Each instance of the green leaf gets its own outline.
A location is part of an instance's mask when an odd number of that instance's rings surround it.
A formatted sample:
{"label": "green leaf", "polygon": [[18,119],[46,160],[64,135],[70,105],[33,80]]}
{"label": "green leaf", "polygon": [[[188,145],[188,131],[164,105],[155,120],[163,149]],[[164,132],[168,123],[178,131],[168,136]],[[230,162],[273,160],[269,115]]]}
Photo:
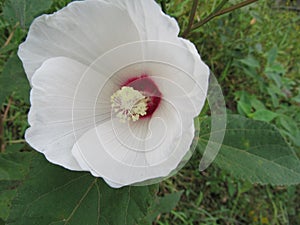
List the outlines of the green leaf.
{"label": "green leaf", "polygon": [[267,65],[272,65],[275,61],[276,58],[278,54],[278,50],[277,46],[275,46],[269,50],[265,55],[267,59]]}
{"label": "green leaf", "polygon": [[18,22],[22,28],[28,28],[34,18],[40,14],[51,8],[52,2],[52,0],[6,0],[3,9],[3,17],[11,24],[9,25],[15,26]]}
{"label": "green leaf", "polygon": [[77,225],[81,224],[96,225],[127,225],[137,224],[140,219],[145,217],[157,191],[157,185],[137,187],[131,186],[118,189],[110,188],[102,179],[93,177],[88,172],[73,172],[47,162],[40,154],[35,154],[37,155],[32,162],[30,173],[24,183],[18,190],[18,194],[14,201],[9,218],[7,222],[8,225],[42,225],[46,224],[57,225]]}
{"label": "green leaf", "polygon": [[16,188],[18,185],[18,183],[16,182],[2,182],[0,181],[0,220],[1,222],[1,219],[6,220],[8,218],[11,206],[11,203],[14,198],[16,195]]}
{"label": "green leaf", "polygon": [[29,171],[29,166],[32,158],[32,154],[29,152],[21,152],[11,151],[13,152],[5,153],[1,153],[0,156],[0,181],[6,181],[21,180],[26,176]]}
{"label": "green leaf", "polygon": [[179,201],[183,191],[178,191],[180,192],[176,192],[169,194],[168,194],[163,197],[161,197],[157,198],[153,205],[151,207],[149,213],[149,215],[145,218],[145,222],[142,223],[147,224],[152,224],[152,223],[159,214],[163,213],[167,213],[174,209]]}
{"label": "green leaf", "polygon": [[252,95],[250,100],[252,107],[256,110],[264,110],[266,108],[264,104],[259,100],[257,99],[255,95]]}
{"label": "green leaf", "polygon": [[[220,167],[230,172],[238,178],[245,179],[253,183],[280,185],[285,185],[300,184],[300,162],[294,152],[283,139],[277,128],[267,123],[249,119],[236,115],[228,115],[226,134],[219,153],[214,162]],[[201,132],[199,144],[200,151],[203,151],[209,139],[210,133],[210,120],[208,119],[201,123]],[[216,136],[223,131],[215,130]],[[215,143],[216,146],[221,143]]]}
{"label": "green leaf", "polygon": [[29,171],[29,167],[32,157],[33,156],[31,152],[21,152],[12,150],[5,153],[1,153],[0,156],[0,214],[0,219],[6,220],[8,218],[11,206],[12,201],[16,195],[16,191],[21,182],[25,177]]}
{"label": "green leaf", "polygon": [[250,117],[256,120],[262,120],[260,121],[270,122],[278,116],[278,114],[269,110],[265,110],[265,109],[263,110],[259,110],[252,114],[251,115]]}
{"label": "green leaf", "polygon": [[241,100],[239,102],[238,100],[237,108],[239,113],[243,115],[247,115],[251,114],[252,106],[251,108],[250,102],[246,102]]}
{"label": "green leaf", "polygon": [[244,91],[239,91],[235,93],[235,97],[239,99],[237,102],[237,106],[238,112],[242,115],[247,115],[251,113],[252,112],[252,108],[250,100],[250,94]]}
{"label": "green leaf", "polygon": [[259,64],[258,60],[257,60],[251,55],[247,56],[246,58],[239,60],[239,61],[248,66],[252,68],[260,68],[260,64]]}
{"label": "green leaf", "polygon": [[9,59],[5,65],[2,73],[0,76],[0,107],[6,98],[14,92],[16,95],[27,103],[29,103],[29,98],[30,86],[26,76],[21,62],[17,55],[14,55]]}

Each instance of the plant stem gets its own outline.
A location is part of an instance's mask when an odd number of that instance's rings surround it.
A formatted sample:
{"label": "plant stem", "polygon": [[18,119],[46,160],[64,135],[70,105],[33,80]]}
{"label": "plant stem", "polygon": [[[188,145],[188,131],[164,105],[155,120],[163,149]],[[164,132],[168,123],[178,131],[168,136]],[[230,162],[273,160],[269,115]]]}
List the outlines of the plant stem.
{"label": "plant stem", "polygon": [[160,1],[161,7],[163,12],[166,13],[166,0],[162,0]]}
{"label": "plant stem", "polygon": [[11,140],[7,142],[10,144],[15,144],[26,143],[26,140],[25,139],[22,139],[18,140]]}
{"label": "plant stem", "polygon": [[19,21],[13,28],[6,41],[3,46],[4,47],[8,45],[11,41],[14,35],[16,30],[19,25]]}
{"label": "plant stem", "polygon": [[229,0],[223,0],[213,11],[211,14],[214,14],[222,9]]}
{"label": "plant stem", "polygon": [[193,25],[194,19],[196,13],[199,0],[194,0],[193,3],[190,15],[188,24],[186,30],[183,32],[182,37],[185,37],[190,31]]}
{"label": "plant stem", "polygon": [[0,113],[0,153],[5,151],[6,144],[4,140],[4,122],[6,121],[8,114],[10,108],[12,103],[12,99],[10,97],[7,105],[5,109],[4,110],[4,114]]}
{"label": "plant stem", "polygon": [[227,8],[226,9],[215,12],[212,13],[203,20],[193,25],[191,29],[192,30],[198,29],[200,27],[214,18],[218,16],[223,15],[230,12],[243,7],[253,3],[259,0],[247,0],[245,1],[240,3]]}
{"label": "plant stem", "polygon": [[3,116],[4,115],[0,114],[0,153],[4,152],[4,146],[3,148],[4,144],[4,138],[3,129],[4,131],[3,126],[4,126],[3,124],[4,120],[3,122]]}

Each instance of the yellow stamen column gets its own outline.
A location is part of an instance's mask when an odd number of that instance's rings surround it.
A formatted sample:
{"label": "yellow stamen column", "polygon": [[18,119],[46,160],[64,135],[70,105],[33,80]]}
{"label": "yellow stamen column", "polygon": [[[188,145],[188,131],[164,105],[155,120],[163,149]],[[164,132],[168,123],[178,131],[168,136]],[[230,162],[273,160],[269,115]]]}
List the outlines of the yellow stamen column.
{"label": "yellow stamen column", "polygon": [[140,116],[144,116],[146,115],[147,105],[147,101],[148,101],[147,97],[142,94],[141,92],[136,90],[131,87],[124,86],[119,90],[114,93],[111,97],[111,105],[113,110],[116,114],[116,116],[121,119],[119,120],[122,122],[131,121],[129,120],[135,121],[139,120]]}

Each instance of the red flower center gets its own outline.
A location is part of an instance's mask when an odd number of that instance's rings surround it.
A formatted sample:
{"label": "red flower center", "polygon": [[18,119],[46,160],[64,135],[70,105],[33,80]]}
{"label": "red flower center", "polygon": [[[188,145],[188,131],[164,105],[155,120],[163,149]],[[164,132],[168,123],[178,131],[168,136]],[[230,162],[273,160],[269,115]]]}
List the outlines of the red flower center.
{"label": "red flower center", "polygon": [[121,87],[126,86],[131,87],[136,90],[142,92],[144,96],[145,96],[149,99],[147,102],[147,106],[146,115],[140,117],[140,118],[144,118],[151,117],[159,105],[161,100],[162,95],[154,81],[147,75],[146,74],[138,77],[134,77],[127,80]]}

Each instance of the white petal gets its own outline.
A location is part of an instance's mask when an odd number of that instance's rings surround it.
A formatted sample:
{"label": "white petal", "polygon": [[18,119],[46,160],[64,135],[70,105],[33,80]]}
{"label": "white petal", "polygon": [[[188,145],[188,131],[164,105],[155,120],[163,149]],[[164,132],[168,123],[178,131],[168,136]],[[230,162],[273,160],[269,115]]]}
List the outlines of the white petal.
{"label": "white petal", "polygon": [[181,96],[183,97],[191,99],[199,114],[205,102],[208,87],[209,69],[200,58],[196,51],[194,46],[189,42],[184,42],[183,40],[182,45],[177,45],[164,42],[143,42],[144,58],[145,61],[154,62],[148,64],[146,67],[149,72],[147,73],[155,79],[165,79],[162,83],[158,80],[156,83],[161,90],[164,89],[163,93],[165,98],[170,98],[173,96],[179,96],[182,92],[176,94],[176,87],[173,92],[171,88],[166,86],[166,85],[169,80],[170,86],[176,85],[182,89],[185,94]]}
{"label": "white petal", "polygon": [[101,1],[83,1],[81,2],[73,2],[66,7],[52,15],[44,15],[35,19],[30,28],[26,41],[20,46],[18,54],[22,60],[29,80],[37,68],[39,68],[46,59],[59,56],[65,56],[76,60],[84,64],[88,65],[92,63],[94,59],[101,55],[108,50],[125,43],[137,40],[139,40],[139,35],[127,12],[111,4]]}
{"label": "white petal", "polygon": [[[77,145],[74,145],[73,150],[72,148],[72,153],[73,155],[77,160],[82,170],[91,172],[92,175],[96,177],[101,177],[94,171],[93,171],[85,161],[82,156],[82,154]],[[119,184],[106,179],[104,179],[106,183],[110,186],[114,188],[119,188],[123,186],[122,184]]]}
{"label": "white petal", "polygon": [[34,20],[31,26],[26,40],[19,48],[18,54],[22,61],[29,81],[33,74],[42,64],[46,59],[54,57],[63,56],[74,59],[89,66],[95,59],[111,49],[123,44],[145,39],[156,40],[164,40],[178,43],[179,39],[177,37],[179,30],[178,26],[175,20],[162,13],[158,5],[152,0],[137,1],[125,0],[115,1],[92,0],[88,1],[83,1],[73,2],[61,10],[51,15],[43,15]]}
{"label": "white petal", "polygon": [[[93,127],[95,123],[110,117],[110,107],[105,114],[105,109],[101,106],[95,106],[99,90],[101,90],[105,78],[100,74],[88,68],[84,65],[68,58],[59,57],[47,60],[36,72],[32,80],[31,103],[31,108],[29,114],[29,123],[31,127],[26,132],[25,138],[30,145],[37,150],[44,153],[48,160],[52,162],[73,170],[81,170],[81,168],[71,154],[72,147],[78,138],[85,132]],[[84,83],[79,87],[82,77],[92,77],[94,82],[87,86]],[[99,115],[95,118],[99,111],[104,115]]]}
{"label": "white petal", "polygon": [[151,119],[141,119],[137,122],[121,123],[118,119],[114,118],[110,121],[100,124],[83,135],[76,143],[73,148],[74,157],[80,162],[96,174],[109,182],[112,186],[116,187],[132,184],[159,177],[164,177],[170,174],[179,164],[183,158],[188,152],[194,136],[194,125],[188,126],[181,123],[182,118],[174,108],[166,102],[163,102]]}
{"label": "white petal", "polygon": [[179,28],[177,23],[175,19],[163,13],[159,5],[155,1],[151,0],[136,1],[128,0],[118,0],[114,1],[109,1],[113,4],[115,4],[121,8],[125,9],[128,12],[131,19],[135,24],[139,33],[141,40],[158,40],[176,42],[177,44],[178,40],[177,37],[179,32]]}
{"label": "white petal", "polygon": [[[97,58],[90,66],[91,69],[96,71],[100,74],[104,74],[106,76],[103,87],[99,93],[97,105],[110,108],[110,96],[122,86],[128,79],[146,74],[152,77],[156,82],[164,97],[168,99],[176,97],[180,97],[184,102],[188,97],[198,112],[193,114],[193,118],[198,115],[204,103],[206,96],[208,81],[208,71],[207,67],[199,58],[199,56],[195,55],[185,48],[167,42],[147,41],[137,42],[124,45],[118,47]],[[94,77],[90,76],[85,76],[81,79],[78,90],[86,90],[90,84],[95,84]],[[85,95],[85,93],[76,93],[76,98],[81,99],[80,95]],[[182,91],[176,91],[179,87]],[[169,81],[170,85],[166,85]]]}
{"label": "white petal", "polygon": [[[110,51],[98,58],[91,66],[95,70],[103,74],[109,74],[110,78],[116,86],[121,84],[133,77],[137,77],[146,74],[150,76],[155,80],[157,85],[165,98],[170,99],[176,96],[181,97],[184,102],[187,97],[192,103],[197,112],[192,116],[194,117],[199,114],[205,102],[208,88],[209,70],[207,66],[201,61],[200,57],[197,53],[195,48],[189,41],[182,41],[181,45],[160,41],[141,41],[120,46]],[[183,91],[176,92],[179,87]],[[171,85],[167,85],[168,81]],[[163,82],[158,81],[163,79]]]}

